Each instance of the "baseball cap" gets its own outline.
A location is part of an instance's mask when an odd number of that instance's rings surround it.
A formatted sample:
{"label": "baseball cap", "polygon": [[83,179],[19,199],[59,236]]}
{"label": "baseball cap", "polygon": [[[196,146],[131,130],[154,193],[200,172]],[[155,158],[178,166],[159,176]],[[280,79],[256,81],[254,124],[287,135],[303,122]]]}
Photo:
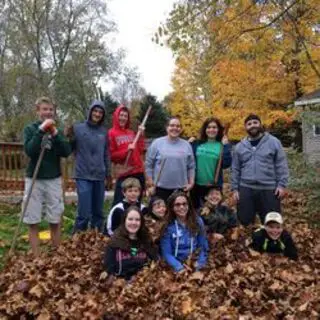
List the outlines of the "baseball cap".
{"label": "baseball cap", "polygon": [[283,219],[280,213],[276,212],[270,212],[266,215],[264,223],[265,225],[270,222],[276,222],[280,224],[283,224]]}

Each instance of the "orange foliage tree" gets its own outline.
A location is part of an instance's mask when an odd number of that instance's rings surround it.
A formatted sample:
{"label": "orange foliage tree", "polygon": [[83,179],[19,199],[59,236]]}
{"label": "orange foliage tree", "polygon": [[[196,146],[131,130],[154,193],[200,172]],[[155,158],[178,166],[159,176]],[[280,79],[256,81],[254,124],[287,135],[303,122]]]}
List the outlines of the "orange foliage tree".
{"label": "orange foliage tree", "polygon": [[319,36],[320,3],[314,0],[307,1],[295,0],[283,2],[277,1],[253,1],[249,0],[235,1],[216,1],[201,0],[181,2],[174,8],[162,29],[167,43],[176,55],[176,68],[172,79],[173,91],[169,99],[169,108],[172,114],[181,116],[186,135],[195,135],[204,119],[209,116],[217,116],[225,123],[231,123],[230,136],[238,140],[243,134],[243,121],[247,114],[253,112],[260,115],[265,125],[269,126],[278,120],[289,124],[294,118],[296,113],[287,108],[294,100],[306,92],[318,88],[320,81],[319,63],[320,59]]}

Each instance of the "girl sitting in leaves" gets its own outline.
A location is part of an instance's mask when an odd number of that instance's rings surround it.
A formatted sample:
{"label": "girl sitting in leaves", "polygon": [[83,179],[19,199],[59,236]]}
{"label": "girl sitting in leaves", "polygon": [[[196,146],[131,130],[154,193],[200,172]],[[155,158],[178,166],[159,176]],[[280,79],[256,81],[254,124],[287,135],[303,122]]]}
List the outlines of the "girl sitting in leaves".
{"label": "girl sitting in leaves", "polygon": [[161,253],[164,259],[175,271],[179,272],[189,268],[186,264],[186,260],[192,255],[199,251],[195,267],[198,270],[205,266],[207,262],[208,246],[204,228],[203,221],[196,214],[187,195],[183,192],[177,191],[170,196],[168,200],[168,216],[166,224],[163,231],[163,235],[160,241],[161,249]]}
{"label": "girl sitting in leaves", "polygon": [[122,223],[116,230],[106,247],[104,259],[104,265],[108,274],[112,276],[118,276],[128,280],[147,264],[152,260],[157,260],[157,248],[153,245],[149,234],[144,222],[144,218],[139,208],[135,206],[130,206],[124,214]]}
{"label": "girl sitting in leaves", "polygon": [[262,253],[266,252],[269,253],[283,254],[284,256],[297,261],[298,256],[296,247],[291,236],[287,231],[283,229],[283,220],[281,215],[277,212],[269,212],[266,216],[264,226],[253,233],[251,246],[253,249]]}
{"label": "girl sitting in leaves", "polygon": [[200,210],[200,215],[203,220],[208,233],[210,234],[210,238],[213,238],[214,240],[218,240],[222,239],[227,231],[228,230],[237,226],[237,221],[236,214],[228,207],[222,203],[223,199],[222,192],[219,186],[212,186],[205,197],[205,202],[203,206]]}
{"label": "girl sitting in leaves", "polygon": [[160,237],[161,229],[162,229],[165,222],[166,212],[167,212],[167,208],[166,204],[164,200],[158,197],[153,197],[150,202],[149,205],[149,211],[145,218],[146,227],[147,227],[150,234],[152,238],[153,242],[157,243],[159,241]]}

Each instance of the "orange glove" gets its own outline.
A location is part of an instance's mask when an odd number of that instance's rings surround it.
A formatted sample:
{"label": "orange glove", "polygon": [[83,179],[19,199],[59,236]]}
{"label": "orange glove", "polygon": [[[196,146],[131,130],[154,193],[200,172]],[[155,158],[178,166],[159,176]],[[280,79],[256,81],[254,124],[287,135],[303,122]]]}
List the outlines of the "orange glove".
{"label": "orange glove", "polygon": [[45,132],[47,132],[54,136],[57,134],[57,130],[55,126],[55,121],[51,119],[47,119],[40,125],[39,129]]}

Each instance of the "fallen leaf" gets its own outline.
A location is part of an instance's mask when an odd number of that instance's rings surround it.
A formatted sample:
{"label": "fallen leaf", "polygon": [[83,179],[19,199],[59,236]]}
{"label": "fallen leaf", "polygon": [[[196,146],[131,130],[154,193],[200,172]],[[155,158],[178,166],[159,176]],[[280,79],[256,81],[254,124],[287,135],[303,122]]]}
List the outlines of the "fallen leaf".
{"label": "fallen leaf", "polygon": [[225,269],[226,273],[230,274],[233,273],[234,269],[231,264],[228,264]]}
{"label": "fallen leaf", "polygon": [[192,274],[191,275],[189,279],[190,280],[197,280],[202,281],[204,277],[204,274],[202,272],[198,271],[196,272],[195,272]]}
{"label": "fallen leaf", "polygon": [[307,303],[302,304],[298,309],[300,312],[306,311],[308,306],[309,302],[305,302]]}
{"label": "fallen leaf", "polygon": [[186,315],[192,312],[193,311],[192,302],[191,298],[189,297],[186,298],[186,299],[182,301],[181,306],[181,310],[183,315]]}
{"label": "fallen leaf", "polygon": [[30,289],[29,293],[32,295],[33,295],[39,298],[42,296],[42,292],[43,292],[41,287],[38,284],[36,285]]}

